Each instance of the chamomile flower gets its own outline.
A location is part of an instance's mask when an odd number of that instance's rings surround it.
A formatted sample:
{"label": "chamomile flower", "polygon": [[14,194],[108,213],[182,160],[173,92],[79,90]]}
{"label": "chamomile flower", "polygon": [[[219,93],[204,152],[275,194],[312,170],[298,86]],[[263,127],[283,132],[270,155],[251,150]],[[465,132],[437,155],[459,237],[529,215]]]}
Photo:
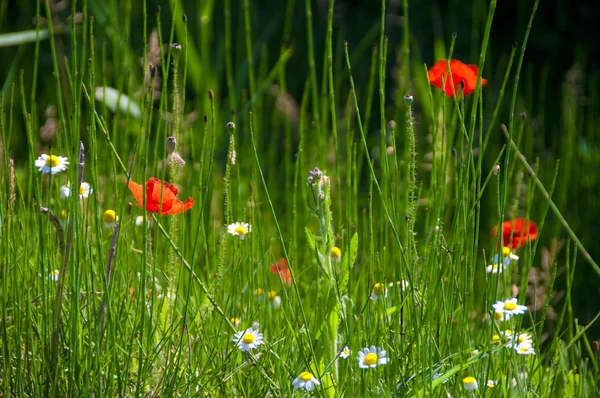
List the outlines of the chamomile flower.
{"label": "chamomile flower", "polygon": [[301,372],[299,376],[291,382],[295,390],[296,389],[303,389],[307,391],[311,391],[317,386],[321,384],[310,372],[306,372]]}
{"label": "chamomile flower", "polygon": [[244,240],[246,234],[247,234],[252,231],[251,230],[251,226],[247,223],[240,222],[236,222],[227,226],[228,233],[235,236],[239,236],[240,240]]}
{"label": "chamomile flower", "polygon": [[523,314],[527,309],[527,307],[522,305],[517,304],[517,298],[512,298],[505,301],[499,301],[493,305],[494,310],[498,312],[502,312],[505,314],[516,315]]}
{"label": "chamomile flower", "polygon": [[486,268],[486,272],[489,273],[495,274],[497,273],[501,273],[508,268],[506,264],[497,263],[495,262],[492,264],[487,266]]}
{"label": "chamomile flower", "polygon": [[337,260],[337,262],[341,261],[342,253],[341,249],[339,247],[335,246],[331,248],[331,255],[336,262]]}
{"label": "chamomile flower", "polygon": [[346,346],[340,351],[339,355],[342,359],[346,359],[350,356],[351,352],[351,350]]}
{"label": "chamomile flower", "polygon": [[473,377],[470,376],[468,377],[463,378],[462,383],[463,381],[463,386],[465,389],[466,390],[476,390],[478,389],[478,385],[477,380]]}
{"label": "chamomile flower", "polygon": [[359,368],[364,369],[375,368],[378,366],[382,366],[388,363],[388,359],[386,356],[386,351],[373,346],[369,348],[365,348],[358,353],[358,362]]}
{"label": "chamomile flower", "polygon": [[[88,198],[91,193],[93,193],[93,189],[91,188],[89,183],[85,182],[82,182],[79,189],[79,198]],[[67,183],[67,185],[63,185],[60,189],[61,193],[61,198],[66,198],[71,196],[71,190],[70,183]]]}
{"label": "chamomile flower", "polygon": [[240,325],[241,321],[241,318],[237,317],[231,317],[230,320],[231,324],[236,328]]}
{"label": "chamomile flower", "polygon": [[517,335],[519,336],[514,336],[514,337],[513,341],[518,345],[527,345],[532,346],[533,344],[532,336],[528,333],[524,332]]}
{"label": "chamomile flower", "polygon": [[103,217],[104,226],[107,228],[114,228],[115,224],[117,223],[119,219],[114,210],[109,209],[104,212]]}
{"label": "chamomile flower", "polygon": [[272,307],[275,308],[279,308],[281,305],[281,298],[277,293],[276,291],[269,291],[267,295],[268,299],[271,304]]}
{"label": "chamomile flower", "polygon": [[[509,247],[503,247],[502,252],[502,263],[507,267],[509,266],[512,261],[516,261],[520,258],[514,254]],[[492,263],[495,264],[500,263],[500,259],[498,254],[496,254],[492,259]]]}
{"label": "chamomile flower", "polygon": [[55,270],[51,272],[47,278],[47,280],[58,281],[59,279],[59,270]]}
{"label": "chamomile flower", "polygon": [[516,351],[519,355],[535,355],[535,351],[533,347],[529,344],[525,343],[521,343],[523,344],[519,344],[514,347]]}
{"label": "chamomile flower", "polygon": [[39,168],[37,169],[44,174],[57,174],[67,169],[69,163],[68,158],[60,156],[42,154],[35,162],[35,166]]}
{"label": "chamomile flower", "polygon": [[487,385],[488,388],[493,388],[497,386],[498,382],[497,380],[488,380]]}
{"label": "chamomile flower", "polygon": [[137,216],[135,222],[136,226],[140,227],[143,226],[144,221],[147,221],[148,228],[149,227],[151,226],[151,220],[146,217],[148,216],[144,215],[142,216]]}
{"label": "chamomile flower", "polygon": [[246,352],[257,347],[263,343],[263,334],[258,332],[258,329],[254,329],[251,327],[244,331],[240,331],[235,334],[232,341],[236,343],[239,349]]}
{"label": "chamomile flower", "polygon": [[385,297],[387,293],[386,286],[382,283],[376,283],[374,286],[372,291],[369,297],[372,300],[377,300],[381,297]]}

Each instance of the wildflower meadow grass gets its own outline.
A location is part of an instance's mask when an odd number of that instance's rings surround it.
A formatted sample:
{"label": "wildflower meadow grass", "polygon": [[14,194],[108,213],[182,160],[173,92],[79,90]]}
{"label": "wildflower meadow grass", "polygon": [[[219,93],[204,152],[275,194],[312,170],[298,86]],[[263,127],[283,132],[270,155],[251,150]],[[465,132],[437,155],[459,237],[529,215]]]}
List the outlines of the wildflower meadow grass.
{"label": "wildflower meadow grass", "polygon": [[[590,332],[600,314],[582,323],[573,312],[574,285],[579,269],[598,279],[600,269],[580,238],[587,228],[570,227],[557,161],[541,156],[543,145],[523,111],[524,75],[524,55],[539,1],[529,2],[529,27],[517,46],[493,49],[506,55],[496,66],[487,61],[497,1],[484,2],[485,22],[476,35],[476,58],[455,57],[455,49],[465,45],[460,35],[434,38],[433,44],[412,41],[410,11],[421,3],[404,0],[402,38],[388,37],[387,0],[373,1],[378,16],[360,42],[346,42],[344,29],[334,29],[337,3],[324,1],[318,18],[312,1],[286,0],[267,25],[257,22],[257,14],[269,13],[253,1],[209,0],[193,5],[174,0],[156,9],[147,2],[82,0],[59,10],[54,2],[35,2],[32,30],[0,34],[0,44],[25,49],[33,68],[15,62],[1,91],[0,318],[0,396],[194,396],[501,397],[595,396],[598,390],[598,336]],[[421,59],[419,47],[435,47],[435,59]],[[297,41],[306,44],[306,53],[295,55]],[[317,32],[324,33],[325,43],[316,43]],[[577,169],[574,155],[566,167]]]}

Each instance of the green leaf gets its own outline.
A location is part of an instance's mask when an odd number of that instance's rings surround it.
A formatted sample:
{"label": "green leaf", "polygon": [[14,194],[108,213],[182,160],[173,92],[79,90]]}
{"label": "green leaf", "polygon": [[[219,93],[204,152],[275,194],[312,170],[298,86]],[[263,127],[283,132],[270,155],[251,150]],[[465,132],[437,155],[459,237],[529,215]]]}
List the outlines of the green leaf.
{"label": "green leaf", "polygon": [[95,90],[95,96],[96,100],[105,104],[111,111],[115,112],[118,110],[124,113],[128,113],[132,116],[138,119],[141,117],[141,111],[138,104],[126,95],[111,87],[97,87]]}
{"label": "green leaf", "polygon": [[6,47],[13,46],[46,39],[49,37],[49,31],[45,29],[40,30],[32,30],[10,33],[0,34],[0,47]]}

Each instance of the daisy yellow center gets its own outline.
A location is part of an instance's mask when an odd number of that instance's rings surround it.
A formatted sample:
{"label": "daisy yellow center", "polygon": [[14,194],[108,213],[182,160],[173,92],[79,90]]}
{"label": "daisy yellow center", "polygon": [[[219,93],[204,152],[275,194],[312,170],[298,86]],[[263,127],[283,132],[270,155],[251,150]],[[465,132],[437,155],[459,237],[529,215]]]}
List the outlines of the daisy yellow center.
{"label": "daisy yellow center", "polygon": [[259,289],[256,289],[254,293],[256,296],[260,296],[264,294],[264,292],[262,288],[257,288]]}
{"label": "daisy yellow center", "polygon": [[83,195],[85,193],[85,189],[83,185],[81,185],[79,191],[80,195]]}
{"label": "daisy yellow center", "polygon": [[300,377],[301,380],[307,382],[305,381],[309,381],[313,379],[313,375],[309,372],[302,372],[299,377]]}
{"label": "daisy yellow center", "polygon": [[341,249],[339,247],[335,246],[334,246],[331,251],[332,258],[333,257],[337,259],[341,258]]}
{"label": "daisy yellow center", "polygon": [[504,257],[509,257],[511,253],[511,252],[510,248],[506,247],[503,247],[502,252]]}
{"label": "daisy yellow center", "polygon": [[498,271],[499,266],[500,265],[496,264],[492,266],[492,270],[496,271],[497,269]]}
{"label": "daisy yellow center", "polygon": [[250,344],[254,342],[255,341],[255,337],[253,334],[247,333],[242,337],[242,339],[241,341],[245,344]]}
{"label": "daisy yellow center", "polygon": [[365,356],[364,361],[365,365],[372,366],[370,365],[375,365],[377,362],[378,358],[377,354],[373,353],[369,353]]}
{"label": "daisy yellow center", "polygon": [[[110,223],[114,222],[116,219],[116,215],[115,211],[111,210],[106,210],[104,214],[103,218],[105,222]],[[81,189],[80,190],[81,192]]]}
{"label": "daisy yellow center", "polygon": [[476,381],[474,377],[467,377],[463,379],[463,383],[469,385],[475,383]]}
{"label": "daisy yellow center", "polygon": [[492,340],[494,341],[498,341],[500,340],[500,336],[498,334],[494,334],[496,335],[493,335]]}
{"label": "daisy yellow center", "polygon": [[46,159],[45,165],[49,167],[55,167],[59,165],[59,160],[57,156],[53,155],[49,155]]}
{"label": "daisy yellow center", "polygon": [[230,318],[230,322],[235,325],[239,323],[240,322],[240,318],[238,318],[232,317],[234,318]]}
{"label": "daisy yellow center", "polygon": [[375,295],[379,295],[383,294],[385,290],[385,286],[381,283],[378,283],[374,285],[373,291]]}
{"label": "daisy yellow center", "polygon": [[495,320],[500,320],[502,319],[504,314],[502,313],[504,312],[498,312],[498,311],[494,313],[494,316]]}
{"label": "daisy yellow center", "polygon": [[523,346],[524,347],[520,347],[520,352],[527,352],[529,349],[529,347]]}
{"label": "daisy yellow center", "polygon": [[234,231],[238,234],[240,235],[244,235],[246,232],[246,230],[244,226],[237,226]]}
{"label": "daisy yellow center", "polygon": [[510,301],[506,301],[504,304],[504,309],[509,311],[514,310],[517,308],[517,304],[514,302]]}
{"label": "daisy yellow center", "polygon": [[275,291],[269,291],[268,294],[268,299],[273,299],[277,296],[277,292]]}
{"label": "daisy yellow center", "polygon": [[518,338],[519,343],[523,343],[526,339],[526,336],[524,335],[519,336],[519,340]]}

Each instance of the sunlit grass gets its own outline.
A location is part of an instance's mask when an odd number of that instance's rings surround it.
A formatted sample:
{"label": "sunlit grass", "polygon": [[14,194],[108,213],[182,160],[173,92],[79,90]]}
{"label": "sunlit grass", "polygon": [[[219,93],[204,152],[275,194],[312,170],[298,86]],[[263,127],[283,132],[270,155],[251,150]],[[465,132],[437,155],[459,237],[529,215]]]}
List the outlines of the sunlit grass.
{"label": "sunlit grass", "polygon": [[[189,32],[183,4],[172,2],[169,20],[143,5],[144,26],[117,23],[133,13],[130,2],[103,10],[94,2],[72,6],[83,13],[81,24],[48,19],[36,42],[36,66],[42,40],[48,40],[54,75],[34,68],[32,77],[18,71],[2,97],[1,308],[0,321],[1,391],[8,396],[286,396],[308,394],[332,396],[591,396],[596,390],[598,345],[588,340],[584,327],[573,315],[571,289],[577,267],[599,269],[561,213],[564,200],[556,199],[558,167],[536,158],[525,114],[514,119],[525,44],[505,51],[510,61],[493,82],[486,58],[496,1],[490,3],[479,57],[456,69],[442,61],[441,70],[453,70],[432,87],[424,61],[412,56],[397,64],[386,36],[385,1],[380,2],[381,20],[373,23],[380,36],[369,43],[349,44],[333,27],[335,6],[329,3],[326,27],[315,24],[311,2],[287,1],[280,50],[274,55],[260,37],[266,27],[253,25],[254,4],[244,0],[234,22],[230,0],[198,5],[201,34]],[[296,49],[286,41],[300,17],[306,25],[306,82],[288,71]],[[41,104],[28,82],[47,78],[55,88],[54,103]],[[550,217],[560,221],[570,239],[561,241],[544,227]],[[447,50],[439,37],[435,44],[440,59],[451,58],[458,39],[454,35]],[[213,16],[223,13],[224,41],[212,37]],[[316,54],[313,30],[326,29],[324,54]],[[11,143],[26,140],[28,159],[15,159]],[[132,49],[126,44],[129,34],[143,35],[147,48]],[[409,57],[411,42],[406,38],[394,51]],[[210,46],[220,46],[218,62],[207,61]],[[285,87],[301,84],[303,96],[295,98]],[[561,293],[554,286],[560,273],[567,284]],[[405,16],[404,35],[409,35],[410,20]],[[49,6],[36,12],[49,17]],[[32,41],[30,31],[20,43]]]}

